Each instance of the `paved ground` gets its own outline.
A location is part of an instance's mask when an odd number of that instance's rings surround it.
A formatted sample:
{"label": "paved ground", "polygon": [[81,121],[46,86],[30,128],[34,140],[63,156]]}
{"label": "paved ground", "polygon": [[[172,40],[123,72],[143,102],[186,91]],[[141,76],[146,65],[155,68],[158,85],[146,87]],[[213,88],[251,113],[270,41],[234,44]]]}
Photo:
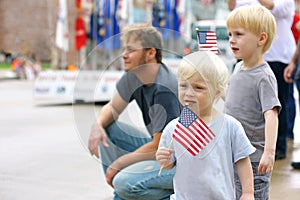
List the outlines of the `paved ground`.
{"label": "paved ground", "polygon": [[[95,115],[101,107],[90,104],[81,105],[61,104],[51,104],[34,100],[32,94],[33,82],[17,80],[0,80],[0,196],[0,200],[33,200],[37,199],[50,200],[58,199],[61,200],[107,200],[112,199],[112,189],[105,184],[103,175],[98,161],[90,156],[86,148],[87,139],[91,122],[95,119]],[[276,162],[272,179],[271,192],[271,199],[275,200],[290,199],[288,200],[299,199],[300,193],[300,171],[293,170],[290,165],[290,160],[296,160],[300,161],[300,139],[299,116],[296,121],[296,126],[295,131],[296,137],[294,143],[289,142],[289,151],[288,158],[284,160]],[[131,119],[135,121],[139,113],[127,113],[126,120]],[[139,120],[135,123],[140,124]]]}
{"label": "paved ground", "polygon": [[[47,106],[43,106],[36,104],[32,97],[32,82],[16,80],[0,81],[0,145],[0,200],[34,200],[38,199],[49,200],[59,199],[60,200],[107,200],[112,198],[112,190],[105,184],[103,174],[96,159],[89,155],[78,133],[72,105]],[[84,121],[86,109],[83,107],[92,107],[88,105],[79,106],[78,115],[79,113]]]}

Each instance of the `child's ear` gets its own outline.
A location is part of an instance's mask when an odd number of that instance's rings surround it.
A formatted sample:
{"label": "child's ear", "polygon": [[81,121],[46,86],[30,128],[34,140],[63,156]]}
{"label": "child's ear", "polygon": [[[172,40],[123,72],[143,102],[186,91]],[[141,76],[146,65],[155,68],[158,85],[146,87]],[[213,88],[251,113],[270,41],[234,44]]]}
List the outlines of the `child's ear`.
{"label": "child's ear", "polygon": [[264,32],[262,32],[259,36],[258,45],[261,46],[265,44],[268,38],[268,34]]}
{"label": "child's ear", "polygon": [[218,100],[221,96],[221,92],[218,90],[216,91],[215,100]]}

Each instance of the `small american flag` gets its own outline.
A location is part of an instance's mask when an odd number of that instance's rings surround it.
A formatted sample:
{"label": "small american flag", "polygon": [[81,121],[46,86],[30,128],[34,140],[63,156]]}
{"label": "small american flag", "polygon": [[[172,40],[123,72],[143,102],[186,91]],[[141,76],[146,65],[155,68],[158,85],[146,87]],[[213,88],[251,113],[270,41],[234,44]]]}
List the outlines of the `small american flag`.
{"label": "small american flag", "polygon": [[186,106],[185,106],[182,111],[177,124],[172,135],[173,138],[178,142],[194,156],[196,156],[215,136],[215,135],[203,121],[191,110]]}
{"label": "small american flag", "polygon": [[209,50],[216,54],[218,54],[218,50],[217,43],[216,33],[213,31],[201,31],[197,30],[196,29],[199,42],[199,50],[203,51],[204,49],[205,51]]}

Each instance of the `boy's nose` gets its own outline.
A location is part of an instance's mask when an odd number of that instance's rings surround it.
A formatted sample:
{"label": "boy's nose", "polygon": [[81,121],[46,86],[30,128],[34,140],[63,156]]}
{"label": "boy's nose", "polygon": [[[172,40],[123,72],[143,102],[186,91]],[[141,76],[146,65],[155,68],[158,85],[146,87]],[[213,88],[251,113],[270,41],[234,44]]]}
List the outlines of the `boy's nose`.
{"label": "boy's nose", "polygon": [[186,95],[193,96],[194,94],[194,92],[192,88],[190,87],[188,87],[186,91]]}

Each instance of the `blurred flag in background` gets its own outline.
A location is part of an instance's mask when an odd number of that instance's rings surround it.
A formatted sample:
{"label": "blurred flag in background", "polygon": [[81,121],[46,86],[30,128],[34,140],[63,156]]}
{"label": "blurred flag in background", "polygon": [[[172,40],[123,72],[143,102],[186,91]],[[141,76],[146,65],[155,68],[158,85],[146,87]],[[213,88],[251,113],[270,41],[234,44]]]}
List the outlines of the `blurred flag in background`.
{"label": "blurred flag in background", "polygon": [[95,12],[91,15],[90,25],[91,29],[90,30],[90,34],[91,38],[96,38],[97,43],[98,45],[106,50],[114,50],[119,48],[120,46],[120,39],[119,35],[120,31],[118,22],[116,16],[116,12],[118,8],[118,0],[100,0],[95,2],[98,4],[94,5],[97,7]]}
{"label": "blurred flag in background", "polygon": [[180,17],[178,12],[179,0],[158,0],[153,4],[152,15],[152,25],[155,27],[162,28],[159,30],[163,33],[162,34],[164,40],[169,40],[170,38],[170,33],[174,34],[173,35],[173,39],[178,39],[180,36],[180,32],[179,34],[180,28]]}
{"label": "blurred flag in background", "polygon": [[56,31],[56,35],[55,42],[57,46],[58,47],[64,51],[66,51],[65,52],[69,50],[69,38],[68,21],[67,2],[66,0],[59,0],[58,5],[58,13]]}

